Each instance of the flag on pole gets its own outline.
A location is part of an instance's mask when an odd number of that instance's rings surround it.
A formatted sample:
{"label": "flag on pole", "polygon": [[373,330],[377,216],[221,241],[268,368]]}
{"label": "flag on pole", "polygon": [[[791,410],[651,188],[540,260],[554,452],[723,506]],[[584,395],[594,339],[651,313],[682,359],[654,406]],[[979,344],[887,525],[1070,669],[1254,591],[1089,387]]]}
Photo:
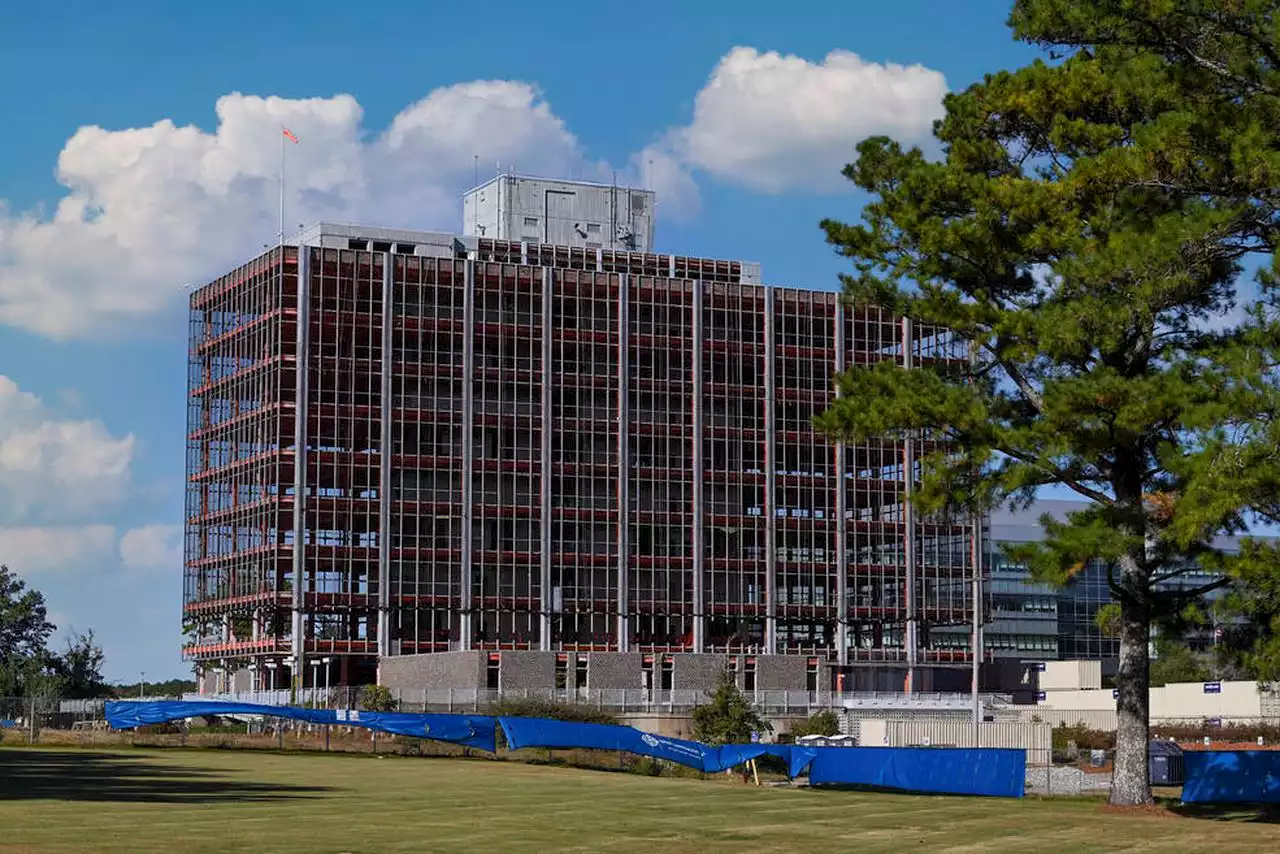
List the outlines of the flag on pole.
{"label": "flag on pole", "polygon": [[299,143],[298,137],[290,130],[287,127],[282,129],[284,137],[296,144]]}

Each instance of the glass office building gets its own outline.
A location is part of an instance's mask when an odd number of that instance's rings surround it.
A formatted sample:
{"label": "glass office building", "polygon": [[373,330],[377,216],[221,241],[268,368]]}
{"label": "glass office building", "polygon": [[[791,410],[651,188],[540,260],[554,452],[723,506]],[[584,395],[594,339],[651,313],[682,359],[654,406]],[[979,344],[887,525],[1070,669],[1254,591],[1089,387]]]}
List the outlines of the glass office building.
{"label": "glass office building", "polygon": [[[984,644],[992,658],[1009,660],[1110,659],[1118,655],[1118,640],[1105,636],[1097,624],[1097,611],[1112,600],[1105,563],[1091,560],[1065,587],[1034,581],[1027,567],[1008,559],[1003,553],[1003,545],[1039,541],[1044,535],[1039,520],[1046,513],[1063,520],[1068,513],[1088,506],[1083,502],[1044,499],[1023,512],[1000,511],[992,515],[986,549],[990,570],[987,623],[984,632]],[[1192,570],[1163,584],[1167,588],[1195,588],[1211,582],[1218,576],[1199,570]],[[1202,648],[1213,644],[1212,630],[1189,638],[1191,646]],[[1219,547],[1230,550],[1236,546],[1235,538],[1220,538]]]}

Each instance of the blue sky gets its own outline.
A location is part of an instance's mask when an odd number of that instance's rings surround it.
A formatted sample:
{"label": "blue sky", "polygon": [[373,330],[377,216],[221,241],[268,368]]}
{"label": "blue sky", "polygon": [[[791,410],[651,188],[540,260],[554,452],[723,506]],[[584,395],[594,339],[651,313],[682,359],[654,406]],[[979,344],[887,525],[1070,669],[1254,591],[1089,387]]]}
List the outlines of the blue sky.
{"label": "blue sky", "polygon": [[65,1],[32,5],[0,30],[0,350],[0,558],[45,593],[59,628],[95,629],[106,650],[110,678],[164,678],[188,671],[178,656],[181,574],[177,535],[182,518],[185,410],[185,288],[252,254],[273,236],[278,126],[287,123],[303,140],[290,154],[290,224],[324,216],[394,226],[459,229],[458,194],[471,182],[473,154],[481,156],[483,179],[500,163],[522,171],[649,180],[660,193],[657,239],[661,251],[761,261],[769,282],[833,288],[841,265],[825,246],[816,223],[825,216],[855,218],[860,201],[837,172],[861,137],[878,131],[923,140],[942,93],[1035,56],[1003,27],[1009,2],[815,2],[799,5],[741,2],[656,2],[610,8],[485,2],[279,5],[166,3]]}

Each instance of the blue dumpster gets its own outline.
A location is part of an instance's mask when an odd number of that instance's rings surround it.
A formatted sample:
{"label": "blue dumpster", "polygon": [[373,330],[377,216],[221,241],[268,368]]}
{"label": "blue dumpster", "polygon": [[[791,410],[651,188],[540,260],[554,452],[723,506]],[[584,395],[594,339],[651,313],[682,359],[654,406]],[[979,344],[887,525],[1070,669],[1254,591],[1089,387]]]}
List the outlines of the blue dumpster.
{"label": "blue dumpster", "polygon": [[1184,770],[1183,751],[1176,743],[1169,741],[1152,741],[1149,746],[1149,771],[1151,784],[1155,786],[1181,786],[1185,778]]}

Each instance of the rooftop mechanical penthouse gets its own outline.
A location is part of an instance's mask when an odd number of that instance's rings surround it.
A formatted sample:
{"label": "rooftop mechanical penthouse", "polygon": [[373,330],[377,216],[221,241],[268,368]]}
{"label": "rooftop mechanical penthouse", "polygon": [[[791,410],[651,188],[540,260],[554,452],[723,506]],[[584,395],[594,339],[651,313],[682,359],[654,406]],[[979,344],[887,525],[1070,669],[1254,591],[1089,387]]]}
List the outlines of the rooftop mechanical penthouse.
{"label": "rooftop mechanical penthouse", "polygon": [[[834,292],[763,286],[757,265],[630,251],[651,236],[651,220],[619,226],[618,213],[652,215],[652,193],[543,181],[597,199],[578,207],[535,186],[514,215],[484,216],[477,194],[520,196],[522,179],[502,177],[468,195],[467,221],[491,223],[493,238],[322,224],[195,291],[191,297],[184,606],[188,656],[219,689],[236,688],[373,681],[379,658],[460,650],[639,653],[648,661],[680,653],[801,656],[842,683],[870,665],[922,683],[920,673],[969,661],[973,527],[964,519],[920,518],[905,502],[924,443],[914,439],[834,446],[810,426],[835,393],[834,376],[846,365],[887,359],[964,366],[965,348],[941,330],[843,306]],[[578,246],[506,239],[525,226],[533,235],[556,231]],[[549,227],[556,204],[573,227]]]}

